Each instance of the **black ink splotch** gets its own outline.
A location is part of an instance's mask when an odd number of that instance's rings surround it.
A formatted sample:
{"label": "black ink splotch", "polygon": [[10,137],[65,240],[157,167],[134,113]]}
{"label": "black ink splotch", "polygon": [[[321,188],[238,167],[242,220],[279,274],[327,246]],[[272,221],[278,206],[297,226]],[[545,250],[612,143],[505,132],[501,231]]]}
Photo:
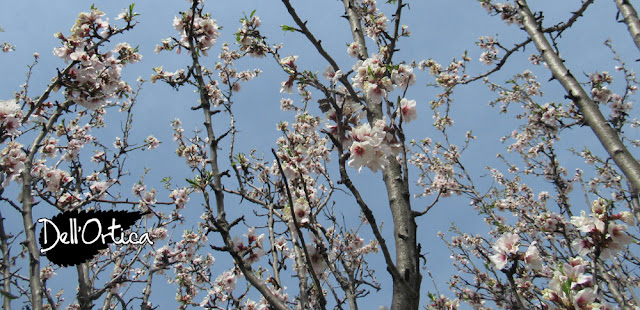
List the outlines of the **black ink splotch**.
{"label": "black ink splotch", "polygon": [[[55,216],[50,220],[54,224],[47,223],[40,232],[39,241],[42,250],[51,246],[56,240],[57,235],[53,224],[57,227],[61,235],[67,232],[67,242],[69,242],[71,234],[70,219],[75,217],[78,228],[83,228],[86,222],[92,219],[99,219],[101,230],[100,235],[109,234],[109,228],[112,224],[113,218],[121,228],[115,231],[114,237],[120,239],[120,233],[126,230],[135,224],[142,216],[141,212],[115,211],[102,211],[91,210],[87,211],[66,211]],[[74,266],[85,262],[93,258],[99,251],[107,248],[109,244],[114,243],[114,239],[109,236],[105,238],[104,243],[101,237],[92,244],[84,244],[82,240],[81,232],[78,232],[78,244],[64,244],[60,241],[52,248],[45,253],[46,257],[53,263],[62,266]],[[92,241],[99,232],[98,223],[89,223],[86,227],[84,233],[86,237],[87,241]],[[44,230],[45,226],[47,230],[47,245],[44,241]]]}

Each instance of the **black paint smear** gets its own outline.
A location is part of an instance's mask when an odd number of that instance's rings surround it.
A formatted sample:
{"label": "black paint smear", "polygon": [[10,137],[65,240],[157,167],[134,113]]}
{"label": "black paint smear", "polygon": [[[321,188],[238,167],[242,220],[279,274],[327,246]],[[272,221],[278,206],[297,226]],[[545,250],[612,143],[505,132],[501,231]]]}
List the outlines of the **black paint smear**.
{"label": "black paint smear", "polygon": [[[137,222],[143,215],[139,212],[115,211],[99,211],[92,210],[88,211],[66,211],[55,216],[51,220],[52,224],[48,222],[43,222],[43,227],[40,234],[39,241],[41,249],[47,249],[56,242],[58,236],[55,229],[56,226],[60,234],[67,233],[66,242],[71,243],[70,218],[76,218],[77,228],[84,228],[84,230],[77,233],[77,244],[63,244],[61,240],[52,248],[45,253],[46,257],[53,263],[62,266],[74,266],[85,262],[93,258],[99,251],[107,248],[109,244],[114,243],[114,239],[110,236],[104,237],[104,244],[101,236],[110,233],[109,227],[111,226],[114,218],[116,224],[122,226],[114,231],[114,237],[119,240],[122,233]],[[85,236],[86,241],[91,241],[100,234],[99,238],[91,244],[84,244],[82,237],[83,231]],[[94,222],[88,223],[85,228],[85,223],[92,219],[96,219],[100,221],[100,226]],[[44,241],[44,237],[45,227],[47,231],[47,245]]]}

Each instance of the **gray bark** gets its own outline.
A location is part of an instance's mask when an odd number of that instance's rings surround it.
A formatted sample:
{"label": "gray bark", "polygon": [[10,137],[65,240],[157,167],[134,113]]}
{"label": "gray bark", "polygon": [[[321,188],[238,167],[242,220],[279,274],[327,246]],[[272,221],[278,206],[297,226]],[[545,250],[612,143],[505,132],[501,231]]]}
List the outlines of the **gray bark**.
{"label": "gray bark", "polygon": [[614,0],[617,6],[619,11],[623,16],[625,25],[626,24],[635,44],[640,51],[640,19],[639,19],[636,11],[628,0]]}
{"label": "gray bark", "polygon": [[26,239],[25,243],[27,248],[27,255],[29,259],[29,281],[31,292],[31,303],[34,310],[38,310],[42,309],[42,301],[43,289],[40,277],[40,269],[39,252],[36,239],[35,226],[33,220],[32,207],[33,207],[31,187],[32,179],[30,174],[32,163],[28,160],[25,164],[25,169],[22,174],[22,210],[23,224],[25,231]]}
{"label": "gray bark", "polygon": [[[4,225],[4,219],[0,211],[0,249],[2,253],[2,275],[4,279],[3,284],[3,292],[6,294],[11,295],[11,282],[10,259],[10,254],[8,241],[8,237],[5,232]],[[11,299],[5,296],[3,299],[3,309],[7,310],[11,310]]]}
{"label": "gray bark", "polygon": [[[390,163],[383,171],[383,177],[386,187],[394,225],[393,229],[396,249],[396,256],[395,269],[399,272],[393,278],[393,293],[391,310],[418,309],[420,297],[421,276],[418,261],[419,255],[416,238],[417,226],[411,209],[408,185],[404,180],[400,163],[392,156],[388,157]],[[364,35],[358,14],[353,8],[351,0],[343,0],[354,41],[358,44],[358,58],[363,59],[368,58]],[[383,117],[382,104],[373,102],[365,94],[365,99],[368,110],[367,114],[370,124]]]}
{"label": "gray bark", "polygon": [[43,308],[42,300],[43,292],[43,288],[40,276],[40,263],[39,259],[40,253],[38,249],[36,233],[35,232],[35,225],[33,221],[33,195],[31,186],[33,181],[31,173],[34,158],[42,142],[59,118],[64,110],[74,103],[68,100],[60,104],[45,126],[34,140],[28,151],[24,169],[21,174],[22,184],[21,194],[23,225],[25,230],[27,253],[29,260],[29,280],[31,292],[30,300],[34,310],[39,310]]}
{"label": "gray bark", "polygon": [[89,310],[93,308],[92,291],[93,287],[89,277],[89,272],[88,268],[87,263],[83,263],[76,266],[77,271],[78,275],[78,292],[77,297],[79,305],[81,310]]}

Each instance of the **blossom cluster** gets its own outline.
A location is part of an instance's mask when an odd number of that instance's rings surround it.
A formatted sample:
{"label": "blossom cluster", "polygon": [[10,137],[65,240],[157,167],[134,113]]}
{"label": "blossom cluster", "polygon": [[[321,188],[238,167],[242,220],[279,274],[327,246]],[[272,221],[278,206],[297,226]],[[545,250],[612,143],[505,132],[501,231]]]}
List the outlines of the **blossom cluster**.
{"label": "blossom cluster", "polygon": [[494,37],[486,36],[481,36],[476,44],[481,48],[485,50],[481,55],[479,60],[486,65],[490,65],[495,61],[499,60],[498,55],[499,51],[496,46],[497,42]]}
{"label": "blossom cluster", "polygon": [[14,98],[9,100],[0,100],[0,137],[4,137],[6,133],[6,135],[13,136],[19,135],[21,133],[18,129],[22,124],[22,119],[23,115],[22,111]]}
{"label": "blossom cluster", "polygon": [[[243,305],[244,306],[243,310],[269,310],[272,306],[262,295],[259,303],[256,302],[250,299],[246,300]],[[277,288],[277,289],[272,286],[267,286],[271,294],[284,303],[286,303],[290,300],[288,294],[284,293],[285,287]]]}
{"label": "blossom cluster", "polygon": [[267,254],[263,247],[263,244],[265,236],[264,234],[256,235],[255,231],[255,227],[251,227],[245,235],[247,242],[244,241],[242,237],[236,236],[233,239],[233,251],[234,251],[244,258],[247,263],[252,264],[258,262],[263,255]]}
{"label": "blossom cluster", "polygon": [[34,165],[31,172],[32,176],[43,179],[45,183],[47,190],[55,194],[59,193],[64,185],[74,180],[67,171],[59,169],[55,169],[46,167],[43,162],[39,162]]}
{"label": "blossom cluster", "polygon": [[3,173],[6,175],[3,180],[2,187],[6,187],[9,183],[11,181],[21,182],[20,175],[25,169],[25,162],[27,158],[26,154],[23,150],[23,145],[15,141],[10,141],[0,153],[1,159],[0,165],[1,165]]}
{"label": "blossom cluster", "polygon": [[[58,126],[57,129],[56,134],[60,136],[66,136],[68,140],[66,151],[61,158],[66,161],[72,161],[77,160],[81,149],[87,144],[96,141],[96,138],[89,133],[91,129],[91,124],[86,124],[83,126],[79,126],[75,124],[71,124],[68,126]],[[50,140],[49,148],[53,141]]]}
{"label": "blossom cluster", "polygon": [[297,66],[295,63],[299,56],[292,55],[283,58],[280,60],[280,64],[289,74],[287,81],[282,82],[281,85],[280,93],[289,93],[289,94],[293,93],[293,87],[295,80],[297,74],[298,74],[297,70]]}
{"label": "blossom cluster", "polygon": [[534,270],[540,270],[542,267],[542,261],[539,255],[539,251],[535,244],[535,242],[530,245],[524,254],[519,254],[520,240],[519,235],[512,233],[506,233],[498,239],[493,246],[495,254],[489,257],[496,268],[500,270],[505,269],[510,260],[521,260],[530,268]]}
{"label": "blossom cluster", "polygon": [[0,44],[1,48],[4,53],[7,53],[15,50],[15,46],[14,46],[7,42],[4,42]]}
{"label": "blossom cluster", "polygon": [[425,61],[421,61],[417,66],[422,70],[429,69],[429,74],[435,78],[438,87],[442,87],[444,89],[442,93],[437,95],[437,99],[430,102],[430,106],[434,111],[434,125],[437,129],[442,130],[454,123],[448,115],[441,116],[439,112],[436,109],[444,105],[448,105],[452,101],[450,97],[452,93],[452,89],[461,82],[469,77],[465,72],[465,64],[471,60],[465,53],[460,60],[453,59],[446,68],[434,60],[430,59]]}
{"label": "blossom cluster", "polygon": [[613,306],[603,301],[598,288],[592,276],[585,273],[589,266],[589,262],[579,258],[570,258],[568,263],[563,263],[560,268],[553,270],[553,275],[548,287],[542,292],[545,299],[562,308],[575,309],[614,309]]}
{"label": "blossom cluster", "polygon": [[379,170],[384,168],[389,165],[389,161],[387,157],[391,155],[398,155],[401,146],[396,143],[390,143],[393,138],[391,134],[386,131],[386,119],[382,119],[375,122],[373,129],[369,123],[364,123],[354,129],[350,132],[351,143],[349,147],[350,155],[348,165],[361,172],[362,167],[366,167],[375,173]]}
{"label": "blossom cluster", "polygon": [[[320,174],[325,173],[324,162],[330,160],[329,153],[328,142],[326,138],[321,137],[318,131],[320,124],[320,118],[309,115],[306,111],[296,115],[296,121],[292,124],[290,129],[287,122],[282,122],[278,125],[278,129],[285,135],[277,140],[278,150],[276,153],[280,160],[283,172],[289,181],[302,177],[308,178],[307,183],[308,189],[316,192],[313,188],[315,183],[310,176],[312,174]],[[270,170],[272,175],[280,175],[278,164],[274,162],[271,166]],[[303,197],[305,196],[302,192],[298,197]],[[311,199],[313,202],[317,199]]]}
{"label": "blossom cluster", "polygon": [[613,82],[613,78],[607,71],[599,73],[590,74],[591,92],[593,100],[602,104],[608,104],[611,110],[610,116],[613,118],[617,118],[622,116],[626,116],[632,108],[632,103],[624,98],[620,95],[612,92],[607,86]]}
{"label": "blossom cluster", "polygon": [[[182,236],[182,240],[173,247],[166,245],[156,250],[154,254],[154,268],[165,268],[175,264],[186,263],[198,259],[197,261],[202,262],[206,268],[210,267],[216,259],[209,255],[206,259],[196,255],[196,250],[200,243],[207,241],[207,236],[194,232],[185,230]],[[159,239],[165,234],[161,231],[154,232]]]}
{"label": "blossom cluster", "polygon": [[366,35],[375,41],[377,41],[381,34],[387,30],[389,20],[377,7],[376,0],[364,0],[356,2],[358,5],[357,9],[361,12],[364,22],[364,30]]}
{"label": "blossom cluster", "polygon": [[130,86],[125,82],[121,80],[121,69],[128,64],[140,61],[142,57],[137,50],[126,43],[119,43],[112,50],[105,53],[100,53],[98,44],[102,40],[107,39],[117,31],[114,27],[109,25],[108,20],[103,20],[104,13],[96,9],[92,9],[90,13],[80,13],[75,25],[71,29],[71,34],[68,38],[61,33],[57,33],[55,37],[61,40],[62,46],[54,49],[53,53],[67,62],[72,61],[74,65],[68,70],[63,78],[63,83],[66,97],[74,102],[90,109],[98,109],[110,103],[110,99],[123,96],[132,92]]}
{"label": "blossom cluster", "polygon": [[250,81],[258,76],[263,72],[259,69],[249,69],[242,71],[238,71],[234,66],[234,62],[243,56],[239,51],[231,49],[227,43],[224,43],[218,58],[222,61],[215,64],[214,69],[218,71],[218,75],[220,83],[228,87],[228,91],[225,93],[221,90],[218,82],[214,80],[207,84],[208,95],[214,106],[217,106],[227,101],[227,97],[232,95],[234,92],[238,92],[241,88],[240,83]]}
{"label": "blossom cluster", "polygon": [[194,144],[188,144],[184,141],[183,132],[184,130],[181,126],[181,121],[177,119],[172,121],[172,125],[174,132],[174,141],[178,142],[178,147],[176,150],[176,154],[180,157],[184,157],[189,167],[194,168],[200,167],[204,166],[207,160],[207,153],[201,145],[197,144],[197,142],[202,142],[200,138],[196,137],[187,141]]}
{"label": "blossom cluster", "polygon": [[173,26],[180,34],[180,38],[179,43],[173,44],[171,39],[162,39],[162,45],[157,45],[155,50],[156,54],[163,50],[172,50],[177,47],[177,52],[180,53],[182,47],[186,48],[187,50],[192,51],[190,37],[193,36],[197,49],[202,52],[202,54],[206,56],[209,50],[215,43],[220,35],[220,34],[216,20],[212,19],[208,14],[199,14],[194,18],[193,9],[186,12],[183,12],[181,16],[176,16],[173,21]]}
{"label": "blossom cluster", "polygon": [[246,17],[241,20],[241,26],[236,33],[236,40],[241,46],[239,51],[245,52],[252,57],[257,57],[261,58],[264,57],[268,50],[268,46],[264,45],[264,40],[259,35],[258,29],[261,25],[261,21],[260,18],[252,13],[248,18]]}
{"label": "blossom cluster", "polygon": [[624,211],[616,214],[611,214],[609,209],[610,203],[600,197],[599,199],[592,201],[591,212],[588,216],[583,209],[580,216],[573,216],[570,222],[575,226],[577,230],[585,234],[585,236],[577,238],[571,244],[575,251],[580,255],[586,255],[592,252],[596,252],[598,256],[604,259],[610,259],[617,253],[624,250],[625,246],[633,242],[633,238],[626,233],[627,226],[619,222],[621,222],[633,225],[635,221],[632,214],[628,211]]}
{"label": "blossom cluster", "polygon": [[177,209],[183,209],[186,204],[190,199],[188,195],[189,195],[190,191],[188,188],[180,188],[172,191],[169,197],[171,198],[176,206]]}
{"label": "blossom cluster", "polygon": [[447,148],[438,143],[433,143],[432,139],[426,138],[419,142],[413,141],[411,144],[420,148],[418,152],[414,152],[408,162],[418,168],[421,172],[417,183],[424,188],[422,193],[416,195],[417,197],[435,194],[441,197],[448,197],[454,195],[461,195],[463,187],[458,180],[460,178],[459,173],[456,173],[455,165],[459,161],[461,154],[457,145],[451,145]]}
{"label": "blossom cluster", "polygon": [[481,5],[489,14],[494,15],[498,15],[509,25],[522,25],[522,19],[518,13],[516,7],[509,3],[493,3],[493,0],[479,0]]}
{"label": "blossom cluster", "polygon": [[359,60],[353,67],[353,71],[357,73],[352,77],[353,85],[354,87],[363,89],[367,93],[367,98],[371,99],[373,103],[380,103],[387,98],[387,93],[394,90],[394,84],[388,75],[388,71],[380,55],[375,54],[363,61]]}

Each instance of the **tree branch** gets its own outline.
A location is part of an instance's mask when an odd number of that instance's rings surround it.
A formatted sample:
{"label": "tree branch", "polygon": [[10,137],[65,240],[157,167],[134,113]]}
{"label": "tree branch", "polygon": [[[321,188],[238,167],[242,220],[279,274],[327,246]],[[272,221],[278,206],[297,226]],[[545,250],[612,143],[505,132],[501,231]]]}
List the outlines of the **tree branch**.
{"label": "tree branch", "polygon": [[627,26],[630,34],[636,46],[640,51],[640,20],[635,9],[628,0],[614,0],[617,6],[619,11],[624,16],[624,22]]}
{"label": "tree branch", "polygon": [[635,193],[640,189],[640,165],[625,146],[616,132],[609,124],[603,115],[598,106],[590,97],[580,84],[564,65],[563,61],[553,49],[541,30],[541,27],[536,20],[529,8],[526,0],[516,0],[518,13],[523,17],[524,29],[531,37],[546,63],[554,78],[559,81],[564,88],[568,95],[578,107],[586,123],[593,131],[602,145],[629,181],[632,187],[632,192]]}

